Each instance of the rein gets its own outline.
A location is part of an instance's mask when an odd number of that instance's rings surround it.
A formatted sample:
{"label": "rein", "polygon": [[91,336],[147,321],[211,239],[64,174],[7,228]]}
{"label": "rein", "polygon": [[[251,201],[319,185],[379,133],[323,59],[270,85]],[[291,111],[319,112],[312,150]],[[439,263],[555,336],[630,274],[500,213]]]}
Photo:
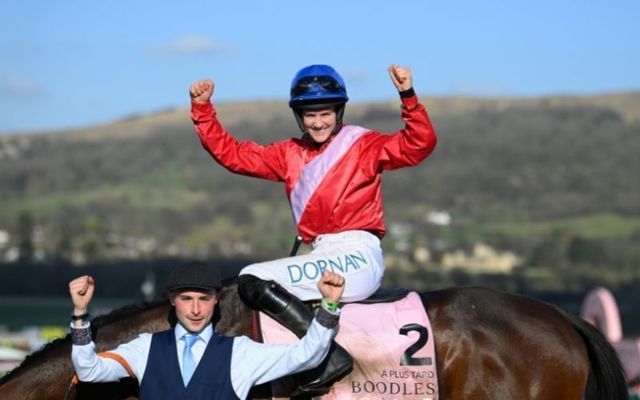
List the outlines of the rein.
{"label": "rein", "polygon": [[77,376],[74,374],[71,379],[70,383],[64,397],[64,400],[69,400],[69,396],[73,387],[75,387],[75,386],[77,382]]}

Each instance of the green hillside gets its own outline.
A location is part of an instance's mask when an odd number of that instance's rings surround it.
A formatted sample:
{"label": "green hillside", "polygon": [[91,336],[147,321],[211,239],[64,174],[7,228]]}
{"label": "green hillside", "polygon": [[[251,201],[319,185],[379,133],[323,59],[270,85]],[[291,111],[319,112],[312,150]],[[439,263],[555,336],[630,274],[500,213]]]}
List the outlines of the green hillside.
{"label": "green hillside", "polygon": [[[640,236],[640,92],[605,96],[526,99],[485,99],[437,98],[426,101],[440,139],[434,155],[418,167],[386,173],[384,187],[387,226],[409,228],[409,239],[393,230],[385,241],[388,254],[412,260],[411,250],[422,244],[436,255],[454,248],[467,249],[477,241],[520,254],[531,268],[558,264],[612,267],[625,271],[637,267],[638,251],[633,248]],[[75,254],[85,261],[118,258],[151,258],[165,255],[268,258],[285,255],[295,232],[282,185],[235,176],[213,162],[200,145],[189,121],[188,110],[172,110],[152,115],[136,116],[111,124],[65,132],[0,137],[0,230],[10,233],[0,252],[6,259],[12,247],[30,256],[70,258]],[[284,102],[221,104],[218,110],[226,127],[240,139],[252,139],[265,144],[297,134],[296,126]],[[345,121],[388,132],[401,128],[398,102],[349,105]],[[451,224],[442,228],[426,222],[430,211],[445,211],[451,215]],[[561,250],[544,250],[557,239]],[[395,245],[403,239],[413,243],[409,248]],[[600,250],[578,250],[581,243]]]}

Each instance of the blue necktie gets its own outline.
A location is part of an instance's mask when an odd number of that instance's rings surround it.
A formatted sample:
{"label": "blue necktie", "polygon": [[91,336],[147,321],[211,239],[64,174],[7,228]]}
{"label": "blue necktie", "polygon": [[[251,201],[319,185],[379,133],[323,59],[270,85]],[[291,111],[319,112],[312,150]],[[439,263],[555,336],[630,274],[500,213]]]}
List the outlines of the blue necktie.
{"label": "blue necktie", "polygon": [[185,342],[185,346],[183,352],[183,373],[182,371],[184,385],[187,386],[194,372],[196,365],[191,349],[193,345],[200,337],[196,335],[186,334],[180,339]]}

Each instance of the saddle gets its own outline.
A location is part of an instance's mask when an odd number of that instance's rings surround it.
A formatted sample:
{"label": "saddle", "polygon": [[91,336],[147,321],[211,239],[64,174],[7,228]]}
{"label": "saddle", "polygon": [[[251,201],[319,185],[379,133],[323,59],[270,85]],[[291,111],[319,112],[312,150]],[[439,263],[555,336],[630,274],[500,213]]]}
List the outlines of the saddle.
{"label": "saddle", "polygon": [[[404,399],[411,400],[438,399],[438,386],[434,344],[431,326],[427,313],[418,294],[404,289],[379,290],[366,300],[342,305],[339,332],[335,340],[350,353],[354,360],[353,370],[347,375],[333,384],[329,393],[321,397],[325,400],[342,399],[346,398],[353,399]],[[258,337],[254,338],[265,343],[282,344],[293,343],[299,339],[290,331],[265,314],[257,311],[258,318],[253,318],[258,326]],[[271,383],[272,397],[289,397],[295,390],[296,381],[286,378]]]}
{"label": "saddle", "polygon": [[391,303],[406,297],[410,293],[408,289],[402,288],[392,288],[390,289],[379,289],[366,299],[359,301],[351,303],[352,304],[364,304],[387,303]]}

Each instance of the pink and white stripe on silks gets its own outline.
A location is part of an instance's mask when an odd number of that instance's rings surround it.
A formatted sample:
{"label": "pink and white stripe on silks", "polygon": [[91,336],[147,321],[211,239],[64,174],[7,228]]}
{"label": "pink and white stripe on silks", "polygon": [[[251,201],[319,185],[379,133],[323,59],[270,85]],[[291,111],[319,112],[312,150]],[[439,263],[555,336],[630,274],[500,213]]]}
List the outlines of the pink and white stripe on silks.
{"label": "pink and white stripe on silks", "polygon": [[344,126],[327,147],[324,152],[307,164],[304,168],[293,188],[290,195],[290,200],[295,222],[297,225],[309,201],[316,189],[333,166],[351,147],[361,136],[369,130],[359,126],[351,125]]}

